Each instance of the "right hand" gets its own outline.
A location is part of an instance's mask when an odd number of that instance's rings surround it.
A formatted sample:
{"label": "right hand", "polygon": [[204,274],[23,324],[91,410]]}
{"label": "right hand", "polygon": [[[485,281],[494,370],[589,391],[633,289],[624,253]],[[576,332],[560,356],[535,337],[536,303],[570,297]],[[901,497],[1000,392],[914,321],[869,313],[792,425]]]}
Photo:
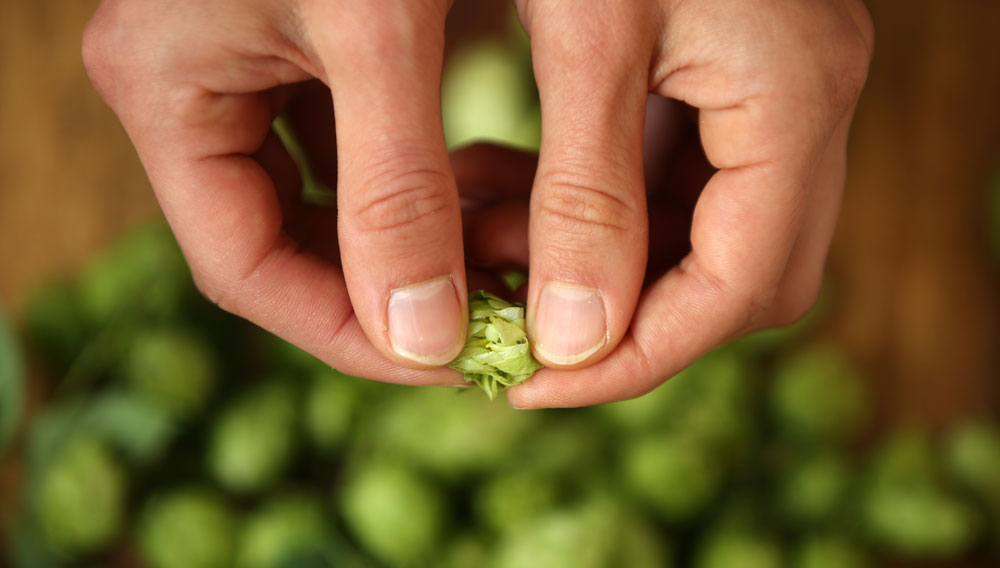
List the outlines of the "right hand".
{"label": "right hand", "polygon": [[[366,2],[191,0],[104,0],[87,27],[83,45],[84,63],[98,91],[120,118],[138,152],[159,201],[203,293],[222,308],[249,319],[347,373],[385,381],[415,384],[463,384],[460,374],[436,367],[452,360],[464,344],[467,322],[467,292],[459,199],[442,132],[439,91],[448,0],[387,0]],[[283,111],[291,115],[293,125],[310,150],[324,152],[320,164],[339,194],[337,211],[303,204],[295,163],[270,128],[273,119]],[[315,78],[330,91],[305,82]]]}

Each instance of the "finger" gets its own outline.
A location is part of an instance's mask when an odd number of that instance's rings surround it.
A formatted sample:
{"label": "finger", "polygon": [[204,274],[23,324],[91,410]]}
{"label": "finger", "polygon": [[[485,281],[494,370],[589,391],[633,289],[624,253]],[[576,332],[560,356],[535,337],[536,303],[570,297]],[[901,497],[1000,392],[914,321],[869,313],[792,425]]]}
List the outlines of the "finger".
{"label": "finger", "polygon": [[776,291],[775,300],[767,312],[753,325],[752,329],[762,329],[794,323],[807,313],[814,305],[822,289],[824,268],[834,234],[844,187],[846,168],[846,148],[852,111],[838,126],[814,177],[814,190],[809,197],[802,218],[802,229],[789,256],[787,266]]}
{"label": "finger", "polygon": [[309,16],[310,34],[329,77],[337,119],[339,236],[344,273],[357,318],[373,344],[387,357],[403,365],[419,368],[447,364],[463,347],[467,322],[467,301],[458,192],[450,170],[441,122],[440,86],[446,3],[398,1],[374,11],[369,4],[319,4]]}
{"label": "finger", "polygon": [[[546,365],[564,368],[595,363],[614,349],[627,330],[643,279],[648,241],[642,158],[643,130],[651,37],[643,11],[603,2],[567,10],[565,5],[529,3],[526,19],[532,38],[532,51],[542,110],[542,145],[531,200],[528,326],[535,356]],[[623,33],[605,33],[609,27]]]}
{"label": "finger", "polygon": [[[263,147],[273,117],[268,97],[261,93],[280,84],[298,81],[305,75],[299,67],[263,48],[277,44],[277,39],[253,31],[270,27],[260,25],[249,30],[235,25],[206,31],[189,22],[226,21],[248,23],[246,18],[212,12],[211,18],[187,12],[219,8],[199,3],[185,3],[182,9],[154,13],[116,9],[101,11],[88,28],[84,55],[93,80],[122,120],[139,153],[166,216],[190,264],[196,282],[205,295],[225,309],[242,316],[279,335],[345,372],[385,381],[418,384],[459,384],[462,378],[450,371],[420,372],[401,368],[385,359],[369,344],[353,314],[340,270],[314,255],[305,253],[283,231],[283,219],[274,182],[253,155]],[[279,13],[273,21],[286,21]],[[176,58],[163,61],[164,53]]]}

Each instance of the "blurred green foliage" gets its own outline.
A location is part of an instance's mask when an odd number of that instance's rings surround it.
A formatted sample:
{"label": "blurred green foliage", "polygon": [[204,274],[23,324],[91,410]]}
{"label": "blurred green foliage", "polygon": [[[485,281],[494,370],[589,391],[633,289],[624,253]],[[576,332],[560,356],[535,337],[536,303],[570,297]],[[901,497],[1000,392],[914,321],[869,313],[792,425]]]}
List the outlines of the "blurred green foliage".
{"label": "blurred green foliage", "polygon": [[215,386],[216,376],[216,361],[206,342],[196,330],[176,327],[163,329],[152,328],[140,330],[132,340],[121,372],[132,388],[142,396],[154,402],[172,415],[183,417],[199,412],[210,396]]}
{"label": "blurred green foliage", "polygon": [[791,562],[792,568],[865,568],[872,565],[868,553],[857,544],[841,536],[818,533],[808,537],[794,550]]}
{"label": "blurred green foliage", "polygon": [[198,487],[184,487],[150,498],[140,515],[136,531],[137,543],[144,557],[153,568],[219,568],[232,565],[234,555],[237,520],[233,511],[222,495],[212,490]]}
{"label": "blurred green foliage", "polygon": [[387,564],[395,566],[422,566],[433,565],[433,554],[442,538],[445,521],[445,500],[442,493],[410,467],[378,459],[353,472],[336,496],[348,527],[374,556]]}
{"label": "blurred green foliage", "polygon": [[[65,281],[35,297],[35,303],[56,297],[56,311],[33,304],[26,311],[26,345],[51,379],[51,400],[28,421],[21,457],[27,469],[20,518],[6,536],[9,561],[16,567],[106,565],[128,548],[152,568],[380,566],[508,567],[723,566],[830,568],[866,567],[885,557],[953,559],[962,556],[996,558],[1000,509],[1000,431],[991,419],[974,420],[936,438],[916,431],[868,443],[871,453],[857,451],[871,411],[863,378],[835,346],[811,341],[807,329],[775,339],[743,341],[709,354],[645,397],[593,408],[523,412],[469,389],[399,387],[350,378],[245,322],[222,313],[196,294],[188,273],[171,268],[163,272],[146,267],[147,279],[173,279],[145,298],[146,279],[112,280],[122,302],[108,313],[83,317],[82,281]],[[153,226],[125,239],[123,248],[100,257],[130,264],[129,254],[180,258],[168,231]],[[57,310],[79,331],[59,335]]]}
{"label": "blurred green foliage", "polygon": [[287,494],[277,496],[262,505],[260,510],[253,512],[244,522],[244,527],[241,533],[235,565],[241,568],[265,568],[277,566],[327,565],[336,564],[334,557],[328,556],[327,543],[327,522],[322,502],[307,494]]}
{"label": "blurred green foliage", "polygon": [[[16,517],[7,526],[0,561],[18,568],[149,565],[153,568],[263,568],[362,567],[529,568],[536,567],[865,568],[885,559],[999,562],[1000,552],[1000,434],[995,419],[978,419],[935,437],[912,431],[878,441],[864,438],[872,411],[864,379],[837,347],[810,339],[821,308],[792,328],[753,335],[707,355],[659,388],[637,399],[592,408],[523,412],[469,390],[392,386],[349,377],[242,320],[223,313],[197,294],[178,248],[165,224],[138,229],[93,261],[77,278],[41,286],[23,311],[26,352],[47,378],[45,407],[31,414],[17,446],[25,470]],[[443,87],[445,132],[452,146],[479,137],[537,149],[540,118],[524,35],[475,45],[450,62]],[[23,410],[20,394],[20,352],[0,320],[0,445]],[[326,203],[332,194],[306,174],[306,199]],[[280,120],[275,126],[293,147],[290,133]]]}
{"label": "blurred green foliage", "polygon": [[292,385],[288,381],[274,380],[251,388],[248,392],[242,393],[219,413],[209,435],[209,469],[221,485],[235,492],[250,492],[262,490],[275,483],[290,461],[296,444],[296,395]]}
{"label": "blurred green foliage", "polygon": [[54,551],[70,556],[96,550],[108,544],[122,526],[125,509],[126,477],[125,471],[108,447],[98,439],[90,436],[78,436],[70,442],[62,445],[43,470],[38,482],[36,501],[43,534]]}
{"label": "blurred green foliage", "polygon": [[781,568],[784,564],[783,551],[777,539],[763,531],[747,527],[728,526],[715,529],[708,533],[696,555],[694,565],[698,568],[724,568],[738,566],[749,568]]}
{"label": "blurred green foliage", "polygon": [[14,333],[10,328],[2,311],[0,311],[0,456],[2,456],[8,441],[13,435],[19,419],[22,405],[24,372],[20,348],[16,341]]}
{"label": "blurred green foliage", "polygon": [[442,85],[442,118],[445,137],[450,149],[472,142],[484,140],[529,150],[538,150],[541,140],[541,111],[530,58],[530,48],[527,36],[516,21],[511,21],[509,37],[489,39],[471,44],[458,52],[447,64]]}
{"label": "blurred green foliage", "polygon": [[849,438],[863,422],[863,414],[866,407],[865,392],[859,378],[854,373],[844,355],[830,345],[817,345],[790,356],[780,364],[777,370],[771,400],[774,415],[783,436],[807,444],[820,444]]}
{"label": "blurred green foliage", "polygon": [[941,463],[929,438],[918,433],[903,433],[887,441],[874,457],[864,482],[860,519],[872,541],[885,549],[912,556],[947,557],[957,554],[970,546],[979,533],[982,520],[970,503],[960,498],[950,483],[946,483],[940,468]]}

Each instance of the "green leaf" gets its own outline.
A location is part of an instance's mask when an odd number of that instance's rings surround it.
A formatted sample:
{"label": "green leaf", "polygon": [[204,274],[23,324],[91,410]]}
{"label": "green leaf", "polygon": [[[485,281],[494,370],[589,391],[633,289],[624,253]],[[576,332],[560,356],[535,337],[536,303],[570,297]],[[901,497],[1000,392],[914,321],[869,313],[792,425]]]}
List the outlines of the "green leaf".
{"label": "green leaf", "polygon": [[0,312],[0,452],[4,449],[12,436],[21,412],[23,393],[23,375],[24,371],[19,348],[2,312]]}
{"label": "green leaf", "polygon": [[482,291],[476,291],[469,295],[470,325],[466,347],[450,367],[465,374],[466,381],[474,383],[484,390],[491,400],[508,387],[522,383],[543,366],[532,356],[525,331],[524,305],[512,303]]}

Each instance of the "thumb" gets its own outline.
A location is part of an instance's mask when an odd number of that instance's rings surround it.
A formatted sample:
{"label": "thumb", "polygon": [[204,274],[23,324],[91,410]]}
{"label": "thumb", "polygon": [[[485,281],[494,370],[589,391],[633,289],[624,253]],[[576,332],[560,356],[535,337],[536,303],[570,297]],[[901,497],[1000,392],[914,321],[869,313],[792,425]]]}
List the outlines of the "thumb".
{"label": "thumb", "polygon": [[439,93],[447,3],[397,1],[375,10],[366,3],[333,6],[323,4],[331,12],[318,20],[337,24],[318,33],[317,48],[330,82],[336,116],[338,175],[338,230],[344,274],[355,313],[368,338],[385,356],[405,366],[416,368],[446,364],[462,349],[468,319],[459,197],[450,168],[441,123]]}
{"label": "thumb", "polygon": [[611,4],[593,3],[592,9],[564,10],[562,14],[544,13],[542,6],[529,15],[536,75],[542,108],[542,142],[530,209],[530,278],[528,320],[535,353],[545,364],[566,367],[590,365],[611,352],[627,331],[642,284],[648,248],[648,226],[643,179],[642,144],[651,37],[644,32],[640,10],[619,10]]}

